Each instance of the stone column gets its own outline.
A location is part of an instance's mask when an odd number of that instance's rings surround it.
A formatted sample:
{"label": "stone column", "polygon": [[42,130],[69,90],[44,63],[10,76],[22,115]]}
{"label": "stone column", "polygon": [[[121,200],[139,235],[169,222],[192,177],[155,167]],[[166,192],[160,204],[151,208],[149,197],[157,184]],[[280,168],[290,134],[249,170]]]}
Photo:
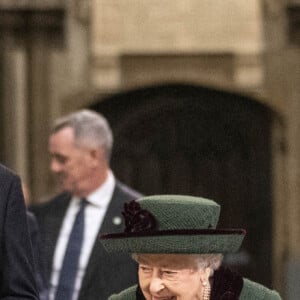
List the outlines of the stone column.
{"label": "stone column", "polygon": [[2,162],[19,173],[22,179],[26,182],[28,181],[28,143],[27,138],[28,134],[27,119],[27,110],[28,106],[27,97],[27,89],[26,85],[27,81],[27,56],[23,46],[23,40],[21,39],[17,42],[16,34],[13,29],[14,23],[20,21],[17,16],[10,18],[0,10],[1,18],[0,22],[1,26],[0,31],[0,40],[1,58],[0,62],[1,68],[1,111],[0,115],[2,127],[1,136],[2,143],[1,147],[2,155]]}
{"label": "stone column", "polygon": [[288,116],[287,121],[287,134],[288,140],[287,144],[288,156],[287,172],[289,181],[288,189],[287,214],[281,217],[288,219],[288,247],[287,276],[287,299],[292,300],[299,299],[300,291],[299,283],[300,273],[300,205],[300,121],[300,54],[300,50],[295,48],[287,50],[284,62],[288,67],[286,75],[286,83],[288,87],[286,95],[287,101],[286,111]]}
{"label": "stone column", "polygon": [[1,46],[2,52],[0,64],[2,68],[2,118],[3,162],[16,171],[28,185],[34,200],[47,191],[50,179],[48,168],[47,145],[47,138],[49,130],[49,122],[51,118],[53,97],[52,88],[56,88],[51,84],[52,64],[51,54],[60,42],[59,35],[62,30],[62,10],[43,7],[35,10],[28,1],[28,10],[23,7],[19,7],[17,3],[9,2],[6,7],[4,1],[0,6]]}

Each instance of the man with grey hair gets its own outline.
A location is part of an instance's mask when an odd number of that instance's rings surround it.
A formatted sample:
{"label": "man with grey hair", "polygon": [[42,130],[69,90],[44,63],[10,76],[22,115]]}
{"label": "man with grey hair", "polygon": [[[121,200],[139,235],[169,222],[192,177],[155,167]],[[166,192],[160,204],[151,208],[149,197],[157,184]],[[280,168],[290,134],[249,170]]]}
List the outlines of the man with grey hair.
{"label": "man with grey hair", "polygon": [[[119,213],[125,202],[140,197],[138,193],[117,181],[110,168],[110,159],[113,142],[112,132],[106,119],[98,113],[88,110],[80,110],[56,120],[49,137],[49,151],[51,158],[50,168],[57,178],[62,193],[48,202],[31,207],[39,223],[49,279],[49,300],[81,300],[106,299],[113,292],[119,291],[136,281],[136,267],[126,255],[108,255],[97,239],[98,235],[108,231],[121,232],[123,228],[122,219]],[[115,269],[119,269],[122,274],[115,275]]]}

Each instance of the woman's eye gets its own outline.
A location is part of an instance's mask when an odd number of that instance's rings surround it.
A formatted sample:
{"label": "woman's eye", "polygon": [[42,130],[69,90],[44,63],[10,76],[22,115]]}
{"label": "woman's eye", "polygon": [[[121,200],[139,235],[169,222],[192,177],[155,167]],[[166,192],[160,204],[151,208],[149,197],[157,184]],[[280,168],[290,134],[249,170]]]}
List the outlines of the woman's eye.
{"label": "woman's eye", "polygon": [[177,271],[169,270],[163,270],[163,273],[167,275],[176,275],[178,272]]}
{"label": "woman's eye", "polygon": [[145,266],[140,266],[140,269],[144,272],[148,273],[152,271],[153,270],[149,267]]}

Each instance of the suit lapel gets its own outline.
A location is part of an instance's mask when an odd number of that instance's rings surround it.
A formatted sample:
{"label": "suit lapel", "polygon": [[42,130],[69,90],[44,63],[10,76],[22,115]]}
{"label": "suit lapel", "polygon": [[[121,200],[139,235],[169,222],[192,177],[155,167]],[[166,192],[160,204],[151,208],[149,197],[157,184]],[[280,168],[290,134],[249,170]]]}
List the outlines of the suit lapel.
{"label": "suit lapel", "polygon": [[110,232],[110,233],[119,232],[123,231],[124,227],[123,222],[123,217],[121,213],[123,209],[124,199],[124,194],[122,198],[122,190],[120,189],[118,185],[115,186],[114,192],[103,221],[100,229],[99,234],[107,233]]}
{"label": "suit lapel", "polygon": [[[101,280],[102,275],[101,274],[102,267],[104,267],[100,265],[106,262],[102,259],[107,254],[99,239],[100,234],[107,232],[113,232],[122,231],[123,227],[123,222],[121,212],[123,205],[122,196],[122,192],[120,188],[116,184],[113,194],[112,198],[109,204],[108,208],[94,244],[91,255],[87,267],[83,281],[80,295],[79,299],[84,299],[85,290],[89,288],[89,284],[92,282],[94,283]],[[113,221],[117,219],[116,218],[122,222],[119,224],[113,224],[119,222]]]}

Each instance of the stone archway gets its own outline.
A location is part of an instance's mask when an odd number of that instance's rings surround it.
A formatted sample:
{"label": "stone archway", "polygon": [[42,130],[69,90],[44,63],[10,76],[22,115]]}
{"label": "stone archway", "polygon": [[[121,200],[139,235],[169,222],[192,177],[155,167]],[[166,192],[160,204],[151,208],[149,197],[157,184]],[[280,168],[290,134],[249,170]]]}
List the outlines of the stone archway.
{"label": "stone archway", "polygon": [[[271,287],[272,261],[272,234],[271,161],[271,142],[272,112],[266,107],[246,97],[231,93],[190,85],[172,84],[139,89],[114,95],[95,104],[91,108],[104,114],[112,125],[115,137],[115,144],[112,159],[112,167],[118,178],[146,194],[171,193],[196,195],[215,199],[222,207],[220,226],[246,228],[248,233],[242,249],[236,256],[227,256],[225,262],[240,271],[246,276]],[[259,271],[263,268],[264,272]]]}

